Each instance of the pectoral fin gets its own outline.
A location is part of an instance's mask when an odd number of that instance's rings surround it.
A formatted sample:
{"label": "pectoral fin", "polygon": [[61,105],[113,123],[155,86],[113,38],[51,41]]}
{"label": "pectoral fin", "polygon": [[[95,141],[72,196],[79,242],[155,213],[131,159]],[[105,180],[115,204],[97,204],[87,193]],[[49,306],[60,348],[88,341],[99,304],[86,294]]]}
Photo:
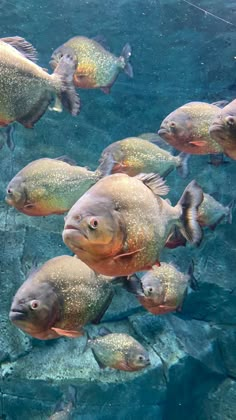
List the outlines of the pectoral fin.
{"label": "pectoral fin", "polygon": [[130,252],[118,255],[113,258],[115,260],[119,260],[117,259],[122,258],[126,257],[131,256],[138,253],[144,249],[146,248],[143,248],[145,247],[141,248],[137,250]]}
{"label": "pectoral fin", "polygon": [[190,144],[198,147],[204,147],[208,145],[207,141],[201,140],[196,141],[198,140],[189,142]]}
{"label": "pectoral fin", "polygon": [[55,331],[59,336],[63,336],[73,338],[79,337],[83,335],[83,332],[81,331],[65,330],[58,328],[56,328],[52,327],[51,330]]}

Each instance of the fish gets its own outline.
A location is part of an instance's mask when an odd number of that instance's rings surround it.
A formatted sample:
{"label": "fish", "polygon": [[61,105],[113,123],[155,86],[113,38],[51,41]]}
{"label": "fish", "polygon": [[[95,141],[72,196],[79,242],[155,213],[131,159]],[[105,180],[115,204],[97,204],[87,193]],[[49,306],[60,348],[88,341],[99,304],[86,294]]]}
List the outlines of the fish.
{"label": "fish", "polygon": [[9,317],[10,321],[17,327],[29,335],[38,339],[45,340],[57,338],[61,336],[73,338],[79,337],[84,334],[83,327],[89,323],[98,323],[104,314],[111,302],[113,295],[113,289],[111,285],[110,279],[97,274],[77,258],[67,255],[63,255],[49,260],[39,268],[31,272],[28,277],[15,294],[10,310]]}
{"label": "fish", "polygon": [[232,211],[235,205],[235,200],[232,200],[226,207],[218,201],[212,196],[204,192],[203,196],[203,200],[198,209],[197,214],[197,219],[200,226],[204,227],[208,226],[210,229],[214,230],[218,224],[223,223],[232,223]]}
{"label": "fish", "polygon": [[223,150],[226,155],[232,159],[236,160],[236,98],[218,112],[218,113],[212,122],[209,128],[209,133],[212,138],[216,141]]}
{"label": "fish", "polygon": [[55,50],[52,55],[50,63],[51,67],[55,68],[59,60],[66,54],[74,54],[78,62],[76,70],[74,74],[74,85],[78,88],[91,89],[100,88],[105,93],[109,93],[120,72],[124,71],[129,77],[133,78],[133,70],[129,61],[131,54],[131,46],[127,43],[123,49],[120,57],[117,57],[101,45],[101,38],[97,38],[100,42],[97,42],[96,38],[92,39],[82,36],[76,36],[71,39]]}
{"label": "fish", "polygon": [[172,263],[161,262],[161,266],[159,267],[154,266],[151,270],[144,274],[141,279],[136,275],[130,276],[124,283],[124,287],[130,292],[136,295],[136,296],[143,307],[153,314],[158,315],[181,310],[184,299],[185,298],[189,287],[194,290],[197,290],[198,286],[197,282],[193,275],[193,261],[189,268],[188,273],[184,274]]}
{"label": "fish", "polygon": [[72,418],[71,416],[76,404],[76,394],[77,392],[75,387],[71,385],[69,385],[67,390],[63,395],[61,400],[57,403],[55,407],[54,412],[48,419],[49,420],[69,420]]}
{"label": "fish", "polygon": [[130,176],[135,176],[141,173],[158,173],[160,176],[165,177],[176,168],[181,176],[185,178],[188,173],[188,163],[189,155],[182,153],[178,156],[172,156],[169,152],[146,140],[136,137],[130,137],[113,143],[106,148],[103,152],[100,159],[100,165],[97,169],[105,176],[117,173],[125,173]]}
{"label": "fish", "polygon": [[100,173],[91,171],[84,167],[76,166],[75,162],[66,156],[63,156],[55,159],[45,158],[36,160],[30,163],[17,173],[7,186],[5,200],[9,205],[14,207],[19,211],[29,216],[47,216],[53,214],[62,214],[68,211],[72,206],[90,187],[96,183],[101,176]]}
{"label": "fish", "polygon": [[1,81],[0,94],[1,98],[0,109],[0,126],[4,127],[15,121],[27,128],[33,128],[34,124],[41,118],[53,100],[55,100],[54,110],[61,111],[62,109],[61,103],[74,116],[79,113],[80,105],[79,97],[76,93],[73,83],[73,76],[77,63],[74,58],[67,54],[58,63],[53,74],[49,74],[36,64],[36,51],[32,45],[23,38],[16,36],[17,37],[0,38],[0,67]]}
{"label": "fish", "polygon": [[202,102],[190,102],[178,108],[167,116],[162,122],[158,133],[163,139],[179,151],[191,154],[203,155],[206,154],[223,153],[223,148],[212,137],[209,133],[209,128],[214,120],[220,109],[218,106]]}
{"label": "fish", "polygon": [[166,248],[173,249],[180,246],[186,246],[187,241],[185,237],[183,236],[181,232],[178,228],[177,226],[174,226],[169,236],[165,245]]}
{"label": "fish", "polygon": [[101,179],[75,203],[66,216],[63,234],[63,241],[76,255],[96,272],[109,276],[129,275],[138,271],[144,271],[151,268],[155,264],[160,265],[160,254],[172,231],[173,226],[178,225],[181,232],[189,242],[196,245],[200,243],[202,235],[201,229],[196,219],[197,209],[203,198],[202,188],[194,181],[189,183],[176,206],[172,206],[159,196],[167,194],[168,188],[163,179],[157,174],[141,174],[135,177],[130,177],[125,174],[113,174]]}
{"label": "fish", "polygon": [[14,134],[15,129],[12,123],[11,125],[9,125],[0,129],[0,149],[2,149],[5,144],[9,149],[10,151],[14,151],[15,147]]}
{"label": "fish", "polygon": [[171,153],[172,155],[175,151],[175,149],[171,146],[155,132],[153,132],[148,133],[143,133],[139,135],[138,136],[138,137],[151,142],[155,144],[161,148]]}
{"label": "fish", "polygon": [[92,351],[95,359],[98,363],[99,367],[103,369],[107,367],[125,371],[138,371],[145,368],[150,365],[149,355],[145,348],[136,340],[131,336],[124,333],[112,333],[103,327],[99,333],[101,335],[94,339],[88,339],[85,349],[90,348]]}

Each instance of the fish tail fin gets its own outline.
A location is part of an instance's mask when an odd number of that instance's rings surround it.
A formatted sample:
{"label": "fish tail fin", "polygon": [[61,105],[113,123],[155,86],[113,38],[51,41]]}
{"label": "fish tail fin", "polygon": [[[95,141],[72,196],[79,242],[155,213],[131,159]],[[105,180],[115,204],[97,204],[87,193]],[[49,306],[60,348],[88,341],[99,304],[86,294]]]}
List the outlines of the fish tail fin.
{"label": "fish tail fin", "polygon": [[182,178],[186,178],[187,177],[189,172],[188,163],[190,156],[191,155],[183,152],[181,152],[178,156],[180,160],[180,164],[177,170],[179,174]]}
{"label": "fish tail fin", "polygon": [[131,58],[132,51],[131,47],[129,43],[126,43],[122,50],[121,57],[123,57],[125,63],[124,72],[131,78],[133,78],[133,70],[132,66],[129,62],[130,56]]}
{"label": "fish tail fin", "polygon": [[192,244],[199,245],[202,238],[202,231],[200,226],[197,220],[197,210],[203,199],[203,192],[201,188],[194,179],[193,181],[188,184],[183,193],[177,205],[181,206],[182,212],[180,219],[180,230],[184,237]]}
{"label": "fish tail fin", "polygon": [[226,219],[229,224],[232,224],[232,212],[234,211],[236,203],[236,200],[234,199],[228,204],[227,208],[228,206],[228,210],[227,219]]}
{"label": "fish tail fin", "polygon": [[79,96],[76,91],[73,81],[73,76],[77,66],[77,61],[74,56],[69,54],[65,54],[60,60],[53,74],[56,79],[60,78],[61,84],[61,91],[58,95],[64,107],[74,116],[78,115],[80,111],[80,100]]}

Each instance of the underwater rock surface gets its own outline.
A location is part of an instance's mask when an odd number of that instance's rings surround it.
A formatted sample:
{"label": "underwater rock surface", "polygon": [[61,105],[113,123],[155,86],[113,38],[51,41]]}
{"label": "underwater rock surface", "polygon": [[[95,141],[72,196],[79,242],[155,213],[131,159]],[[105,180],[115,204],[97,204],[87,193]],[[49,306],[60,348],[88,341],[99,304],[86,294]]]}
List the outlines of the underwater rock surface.
{"label": "underwater rock surface", "polygon": [[[5,145],[0,151],[0,276],[1,294],[0,317],[0,416],[8,420],[47,419],[69,384],[77,387],[77,404],[72,419],[136,419],[178,420],[187,416],[193,420],[234,420],[236,409],[236,291],[235,286],[236,258],[236,213],[232,225],[219,225],[214,232],[206,230],[200,248],[189,247],[163,251],[162,260],[174,262],[182,270],[186,272],[192,258],[195,264],[194,273],[200,289],[187,295],[181,313],[155,316],[143,311],[135,297],[118,288],[111,306],[103,318],[104,325],[114,332],[128,332],[138,339],[150,353],[151,367],[137,373],[128,373],[99,368],[90,350],[83,353],[85,338],[71,340],[64,338],[47,342],[32,339],[9,323],[8,314],[13,295],[24,280],[28,272],[35,263],[40,264],[57,255],[71,254],[62,242],[63,216],[51,216],[46,218],[28,217],[7,206],[4,201],[5,189],[12,177],[29,162],[40,157],[56,157],[67,154],[83,165],[95,170],[102,150],[115,140],[157,130],[164,116],[182,104],[192,100],[212,101],[235,98],[236,91],[235,68],[235,44],[236,36],[234,28],[179,1],[126,0],[99,2],[92,0],[31,1],[21,0],[14,2],[2,1],[0,5],[1,17],[1,36],[20,35],[30,41],[39,51],[41,66],[47,67],[52,51],[72,36],[80,34],[91,36],[103,34],[112,50],[118,55],[127,41],[133,46],[132,64],[135,76],[132,81],[120,75],[109,96],[99,91],[81,91],[82,111],[78,118],[49,112],[38,122],[34,130],[28,130],[16,124],[14,133],[15,149],[11,152]],[[236,195],[236,162],[227,158],[228,163],[217,167],[208,164],[208,157],[191,156],[189,163],[190,173],[185,181],[173,172],[166,182],[171,188],[169,198],[176,203],[184,188],[194,177],[207,193],[217,192],[221,203],[228,204]],[[236,22],[235,0],[224,2],[202,1],[201,6],[226,19]],[[89,326],[89,333],[95,337],[99,327]]]}

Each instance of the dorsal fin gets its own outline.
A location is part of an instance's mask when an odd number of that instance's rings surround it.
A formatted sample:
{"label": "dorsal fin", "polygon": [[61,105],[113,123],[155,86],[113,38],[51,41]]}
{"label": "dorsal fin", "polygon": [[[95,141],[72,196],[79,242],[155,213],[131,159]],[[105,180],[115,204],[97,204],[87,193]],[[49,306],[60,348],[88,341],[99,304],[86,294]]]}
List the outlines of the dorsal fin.
{"label": "dorsal fin", "polygon": [[14,36],[16,37],[11,37],[1,38],[1,41],[7,43],[13,47],[17,50],[28,59],[34,62],[37,62],[37,52],[33,45],[31,44],[23,38],[18,36]]}
{"label": "dorsal fin", "polygon": [[72,159],[66,155],[62,155],[64,156],[61,156],[53,159],[56,160],[62,161],[69,164],[72,166],[77,166],[77,163]]}
{"label": "dorsal fin", "polygon": [[156,195],[166,195],[169,191],[169,187],[165,184],[165,180],[158,174],[152,173],[147,174],[143,173],[140,174],[135,177],[140,180],[142,182]]}
{"label": "dorsal fin", "polygon": [[92,38],[92,40],[96,41],[98,43],[105,49],[108,51],[110,51],[110,47],[108,46],[106,38],[102,35],[98,35]]}

